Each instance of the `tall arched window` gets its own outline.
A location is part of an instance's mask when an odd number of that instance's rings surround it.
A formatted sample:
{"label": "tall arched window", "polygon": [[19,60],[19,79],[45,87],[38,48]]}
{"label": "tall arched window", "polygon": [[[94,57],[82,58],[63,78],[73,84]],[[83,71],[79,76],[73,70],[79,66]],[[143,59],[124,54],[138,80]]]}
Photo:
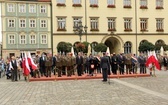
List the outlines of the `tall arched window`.
{"label": "tall arched window", "polygon": [[126,54],[131,53],[132,45],[130,42],[126,42],[124,45],[124,53]]}

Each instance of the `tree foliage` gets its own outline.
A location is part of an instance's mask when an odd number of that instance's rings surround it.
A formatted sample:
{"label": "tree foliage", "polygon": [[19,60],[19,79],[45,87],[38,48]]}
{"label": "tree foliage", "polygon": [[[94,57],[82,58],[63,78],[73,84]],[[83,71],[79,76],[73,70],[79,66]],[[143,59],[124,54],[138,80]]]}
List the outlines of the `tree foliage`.
{"label": "tree foliage", "polygon": [[94,51],[99,52],[106,52],[107,48],[107,47],[104,43],[100,43],[98,44],[94,47]]}
{"label": "tree foliage", "polygon": [[155,46],[150,42],[146,42],[142,43],[139,47],[139,52],[144,52],[151,51],[155,50]]}

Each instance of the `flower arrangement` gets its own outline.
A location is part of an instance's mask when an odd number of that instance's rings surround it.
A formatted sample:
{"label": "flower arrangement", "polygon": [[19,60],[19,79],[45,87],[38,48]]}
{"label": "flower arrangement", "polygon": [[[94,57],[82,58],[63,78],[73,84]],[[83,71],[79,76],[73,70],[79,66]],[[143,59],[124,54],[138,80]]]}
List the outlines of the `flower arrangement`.
{"label": "flower arrangement", "polygon": [[57,6],[67,6],[63,3],[57,3]]}
{"label": "flower arrangement", "polygon": [[82,5],[80,4],[74,4],[71,6],[76,7],[82,7]]}

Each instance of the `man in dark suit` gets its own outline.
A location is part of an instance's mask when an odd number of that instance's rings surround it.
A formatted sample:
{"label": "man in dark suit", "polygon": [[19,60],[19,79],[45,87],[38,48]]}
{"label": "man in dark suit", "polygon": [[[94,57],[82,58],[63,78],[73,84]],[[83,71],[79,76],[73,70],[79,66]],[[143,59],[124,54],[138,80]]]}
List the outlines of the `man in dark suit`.
{"label": "man in dark suit", "polygon": [[103,80],[101,81],[106,82],[107,80],[107,74],[108,76],[107,72],[110,68],[110,65],[108,57],[106,57],[106,53],[103,53],[103,57],[101,59],[100,66],[102,69],[103,76]]}
{"label": "man in dark suit", "polygon": [[18,81],[17,78],[17,74],[18,76],[17,72],[18,64],[14,56],[12,56],[12,59],[10,63],[10,67],[9,67],[11,71],[11,75],[12,77],[11,76],[12,81]]}
{"label": "man in dark suit", "polygon": [[40,58],[39,63],[41,76],[43,77],[44,74],[46,77],[46,66],[45,68],[46,56],[44,52]]}
{"label": "man in dark suit", "polygon": [[77,70],[78,76],[81,76],[82,72],[83,62],[83,57],[82,57],[80,52],[78,52],[78,57],[77,55],[76,60]]}

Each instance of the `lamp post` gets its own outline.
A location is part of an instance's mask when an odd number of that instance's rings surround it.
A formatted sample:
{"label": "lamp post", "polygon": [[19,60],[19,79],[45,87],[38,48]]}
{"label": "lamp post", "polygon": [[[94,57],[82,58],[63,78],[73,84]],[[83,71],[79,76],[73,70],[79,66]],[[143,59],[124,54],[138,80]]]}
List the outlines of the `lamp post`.
{"label": "lamp post", "polygon": [[87,28],[88,28],[85,24],[84,28],[81,21],[79,21],[76,26],[73,27],[74,32],[79,35],[80,41],[80,43],[82,39],[82,35],[87,33]]}

